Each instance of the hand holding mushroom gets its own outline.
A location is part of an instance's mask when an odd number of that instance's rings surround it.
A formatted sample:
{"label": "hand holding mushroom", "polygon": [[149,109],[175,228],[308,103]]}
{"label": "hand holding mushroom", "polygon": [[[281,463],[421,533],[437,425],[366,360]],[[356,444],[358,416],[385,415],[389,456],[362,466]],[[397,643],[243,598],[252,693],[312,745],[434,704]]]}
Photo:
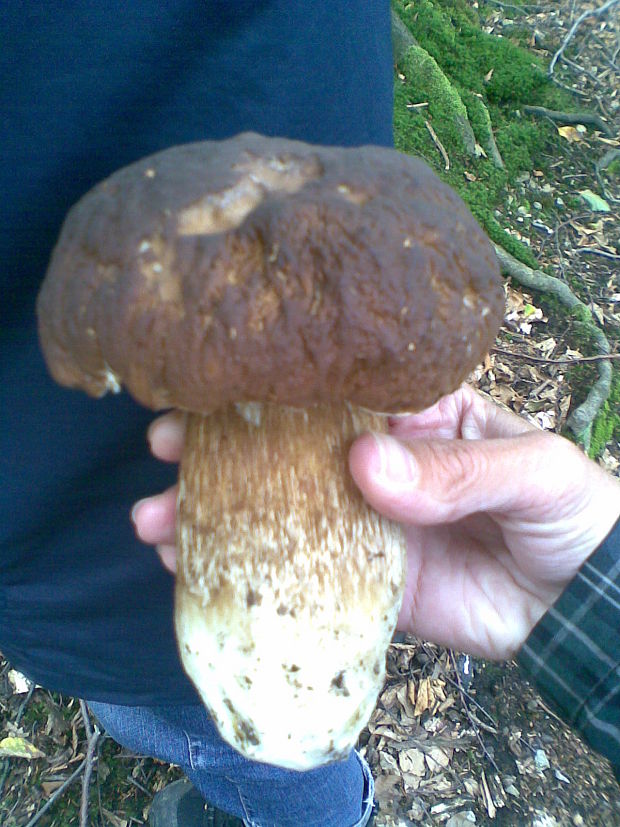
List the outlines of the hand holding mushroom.
{"label": "hand holding mushroom", "polygon": [[[354,442],[350,452],[350,465],[354,479],[367,499],[378,511],[404,525],[407,545],[407,578],[397,627],[401,630],[464,652],[501,660],[514,656],[543,612],[549,608],[576,573],[583,561],[597,548],[620,515],[620,484],[567,440],[537,428],[464,385],[424,412],[390,420],[389,435],[364,435]],[[136,529],[143,542],[158,545],[167,566],[175,567],[175,492],[171,490],[137,504],[135,516]],[[168,414],[152,423],[148,436],[154,454],[167,462],[180,460],[184,431],[179,416]]]}
{"label": "hand holding mushroom", "polygon": [[249,757],[303,770],[348,753],[372,710],[384,673],[384,656],[398,616],[404,583],[404,540],[399,526],[366,505],[347,470],[347,450],[357,434],[385,429],[386,413],[423,409],[459,385],[491,345],[502,316],[503,296],[497,262],[486,238],[460,199],[419,160],[377,147],[337,150],[248,134],[228,141],[176,147],[118,172],[77,203],[67,218],[38,301],[41,344],[50,370],[58,382],[97,395],[126,388],[136,400],[155,410],[173,407],[187,411],[187,433],[179,481],[176,628],[182,660],[225,739]]}

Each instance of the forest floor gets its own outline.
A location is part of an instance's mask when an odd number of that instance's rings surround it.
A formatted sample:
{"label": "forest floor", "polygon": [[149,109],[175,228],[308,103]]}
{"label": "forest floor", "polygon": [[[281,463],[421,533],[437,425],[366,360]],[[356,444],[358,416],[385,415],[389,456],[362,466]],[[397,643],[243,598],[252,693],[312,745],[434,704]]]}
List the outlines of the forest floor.
{"label": "forest floor", "polygon": [[[620,790],[606,761],[589,749],[540,698],[513,663],[498,664],[475,660],[410,637],[393,644],[388,655],[388,678],[371,722],[359,742],[377,779],[377,827],[434,824],[463,827],[473,824],[545,827],[620,826]],[[585,11],[600,9],[603,0],[549,0],[534,4],[452,0],[454,7],[467,6],[487,34],[517,43],[546,67],[566,41],[550,82],[567,91],[575,109],[599,115],[604,125],[558,122],[547,117],[516,115],[541,133],[531,167],[508,175],[493,213],[498,225],[529,251],[538,267],[567,282],[588,308],[616,354],[620,337],[620,178],[617,161],[601,167],[601,160],[620,147],[620,26],[617,4],[608,14],[587,16],[571,31]],[[145,824],[153,794],[181,775],[179,769],[128,752],[99,730],[81,702],[28,684],[0,658],[0,823],[6,827],[67,827],[81,824],[116,827]],[[507,284],[507,313],[495,348],[470,379],[480,389],[545,429],[565,433],[570,412],[583,400],[597,376],[597,363],[583,359],[593,352],[581,322],[548,296],[526,289],[513,280]],[[614,362],[613,398],[594,428],[597,459],[611,474],[620,476],[619,422],[620,384]],[[442,142],[424,124],[429,143],[421,153],[439,169],[445,164]],[[464,166],[459,173],[473,185],[480,175],[475,164]],[[412,100],[405,104],[417,118],[425,101]],[[88,786],[88,813],[80,813],[82,790]],[[441,14],[451,6],[449,0],[434,0]],[[419,6],[433,7],[431,0],[420,0]]]}

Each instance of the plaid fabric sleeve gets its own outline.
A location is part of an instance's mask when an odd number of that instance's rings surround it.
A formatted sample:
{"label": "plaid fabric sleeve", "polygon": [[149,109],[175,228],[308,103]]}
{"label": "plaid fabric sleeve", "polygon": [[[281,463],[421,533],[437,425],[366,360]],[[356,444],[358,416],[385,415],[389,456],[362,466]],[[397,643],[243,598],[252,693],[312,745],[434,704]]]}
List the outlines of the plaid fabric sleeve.
{"label": "plaid fabric sleeve", "polygon": [[617,778],[620,783],[620,520],[603,543],[582,566],[579,572],[560,597],[534,628],[518,654],[517,661],[528,674],[545,700],[561,717],[575,728],[593,748],[610,760]]}

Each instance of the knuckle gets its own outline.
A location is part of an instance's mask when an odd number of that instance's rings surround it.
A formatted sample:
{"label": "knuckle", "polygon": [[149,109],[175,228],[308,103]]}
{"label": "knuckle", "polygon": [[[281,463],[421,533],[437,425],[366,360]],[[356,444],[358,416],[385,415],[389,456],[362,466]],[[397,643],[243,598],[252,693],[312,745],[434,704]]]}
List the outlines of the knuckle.
{"label": "knuckle", "polygon": [[474,440],[460,442],[456,445],[437,445],[435,453],[435,465],[441,485],[440,493],[443,499],[450,500],[459,499],[463,493],[475,485],[476,481],[485,475],[488,463],[485,452],[480,450],[480,443]]}

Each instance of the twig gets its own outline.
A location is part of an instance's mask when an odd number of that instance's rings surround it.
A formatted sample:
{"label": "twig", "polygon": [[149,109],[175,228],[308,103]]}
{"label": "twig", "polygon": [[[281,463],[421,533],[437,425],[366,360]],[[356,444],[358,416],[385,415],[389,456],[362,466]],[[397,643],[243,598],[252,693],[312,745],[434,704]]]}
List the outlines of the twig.
{"label": "twig", "polygon": [[36,688],[36,684],[31,683],[26,696],[21,703],[19,708],[14,722],[15,726],[18,726],[26,707],[30,701],[34,692]]}
{"label": "twig", "polygon": [[589,362],[598,362],[602,360],[609,360],[620,359],[620,353],[599,354],[594,356],[590,356],[559,359],[551,359],[542,357],[538,357],[520,352],[515,352],[496,347],[493,347],[492,352],[523,359],[532,362],[553,365],[571,365]]}
{"label": "twig", "polygon": [[76,769],[57,790],[55,790],[48,800],[38,812],[27,823],[24,827],[33,827],[40,819],[43,815],[65,791],[82,772],[86,764],[86,759],[83,760]]}
{"label": "twig", "polygon": [[458,689],[461,696],[461,701],[466,715],[470,723],[474,730],[477,739],[482,749],[484,755],[499,775],[500,771],[494,759],[486,747],[483,740],[478,727],[479,721],[474,719],[468,705],[466,698],[466,694],[461,682],[457,665],[452,651],[450,649],[449,654],[452,663],[454,672],[455,672]]}
{"label": "twig", "polygon": [[595,113],[581,111],[572,113],[568,113],[549,109],[541,106],[525,105],[522,110],[528,114],[546,117],[554,121],[569,124],[589,124],[596,127],[605,133],[608,137],[612,137],[614,133],[612,129],[600,116]]}
{"label": "twig", "polygon": [[579,254],[586,254],[597,255],[608,259],[615,260],[620,260],[620,255],[616,254],[610,253],[606,251],[594,248],[580,248],[575,251]]}
{"label": "twig", "polygon": [[[37,684],[31,683],[26,696],[21,703],[15,718],[14,725],[18,726],[25,709],[25,708],[31,699]],[[4,788],[10,769],[10,763],[8,760],[3,763],[3,769],[0,778],[0,800],[2,797]]]}
{"label": "twig", "polygon": [[[595,34],[594,33],[593,38],[596,42],[597,46],[600,51],[605,57],[609,63],[609,67],[615,72],[620,72],[620,66],[616,62],[615,57],[610,54],[607,49],[605,43],[601,40],[602,39]],[[617,51],[616,54],[617,57]]]}
{"label": "twig", "polygon": [[[539,270],[534,270],[519,261],[498,245],[494,245],[503,272],[523,286],[554,295],[568,308],[580,308],[589,313],[588,307],[570,289],[566,283]],[[567,423],[571,430],[588,450],[590,441],[592,424],[602,406],[608,399],[611,388],[612,370],[609,359],[598,360],[598,379],[590,390],[585,401],[572,412]],[[598,354],[610,354],[610,345],[603,331],[591,321],[587,326]]]}
{"label": "twig", "polygon": [[[443,671],[443,675],[449,683],[461,692],[473,706],[475,706],[491,723],[496,730],[497,728],[497,722],[477,700],[465,689],[460,681],[453,679],[447,671]],[[437,658],[433,653],[429,651],[426,645],[422,641],[422,648],[427,656],[431,659],[438,662]],[[454,666],[454,659],[450,649],[449,653],[452,657],[452,661]],[[454,668],[457,675],[458,675],[458,669]]]}
{"label": "twig", "polygon": [[575,61],[570,59],[564,55],[563,60],[566,64],[568,66],[577,72],[586,75],[593,82],[595,86],[601,88],[603,85],[600,79],[591,71],[579,64]]}
{"label": "twig", "polygon": [[530,12],[538,12],[542,10],[542,6],[536,5],[528,5],[518,6],[511,4],[503,2],[500,0],[489,0],[489,2],[502,8],[509,9],[512,11],[517,11],[522,14]]}
{"label": "twig", "polygon": [[97,725],[91,726],[88,709],[84,701],[80,699],[79,704],[87,738],[87,752],[85,760],[85,769],[82,781],[82,790],[80,812],[80,827],[88,827],[88,820],[89,798],[90,785],[94,763],[94,756],[99,738],[101,733]]}
{"label": "twig", "polygon": [[620,0],[607,0],[599,9],[587,10],[579,16],[569,31],[560,47],[554,55],[549,66],[548,73],[551,77],[553,73],[555,65],[560,57],[562,57],[567,46],[574,35],[577,29],[586,18],[593,16],[600,16],[604,14],[611,8],[619,2]]}
{"label": "twig", "polygon": [[145,794],[150,798],[153,798],[153,793],[131,776],[129,773],[126,777],[127,781]]}
{"label": "twig", "polygon": [[573,95],[586,99],[590,98],[589,97],[589,93],[567,85],[554,76],[552,76],[551,81],[560,88],[561,88]]}
{"label": "twig", "polygon": [[425,119],[425,125],[435,145],[441,154],[443,158],[445,166],[445,170],[448,171],[450,168],[450,161],[446,151],[428,120]]}

